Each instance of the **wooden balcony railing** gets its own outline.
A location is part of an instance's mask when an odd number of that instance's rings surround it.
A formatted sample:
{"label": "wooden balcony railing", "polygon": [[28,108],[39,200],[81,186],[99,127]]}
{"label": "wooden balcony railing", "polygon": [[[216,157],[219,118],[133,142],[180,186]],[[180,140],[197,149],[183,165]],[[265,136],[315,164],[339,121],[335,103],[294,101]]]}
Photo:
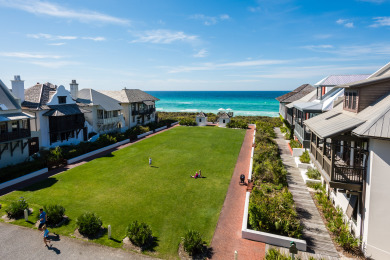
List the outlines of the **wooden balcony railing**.
{"label": "wooden balcony railing", "polygon": [[333,181],[351,183],[362,183],[363,181],[365,169],[364,167],[341,166],[340,166],[335,166],[333,172],[331,176],[331,180]]}
{"label": "wooden balcony railing", "polygon": [[12,132],[1,133],[0,136],[0,142],[5,142],[19,139],[28,138],[31,136],[31,131],[28,129],[19,129],[18,131]]}

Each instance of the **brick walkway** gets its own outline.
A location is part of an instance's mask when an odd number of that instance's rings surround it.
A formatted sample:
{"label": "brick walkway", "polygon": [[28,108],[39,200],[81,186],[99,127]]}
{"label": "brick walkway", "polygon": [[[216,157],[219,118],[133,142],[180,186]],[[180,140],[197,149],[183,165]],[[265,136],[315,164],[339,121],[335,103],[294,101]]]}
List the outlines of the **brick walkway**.
{"label": "brick walkway", "polygon": [[174,125],[174,126],[152,134],[145,137],[129,143],[108,150],[89,157],[79,161],[72,164],[70,164],[60,168],[51,170],[46,173],[41,175],[19,183],[6,188],[0,190],[0,196],[4,195],[11,192],[15,190],[19,190],[41,181],[50,177],[51,176],[58,174],[73,168],[88,162],[100,157],[104,156],[113,152],[124,148],[130,146],[143,140],[144,139],[149,138],[157,134],[164,132],[177,126],[179,125]]}
{"label": "brick walkway", "polygon": [[245,198],[247,187],[239,185],[239,177],[241,174],[245,174],[247,180],[249,168],[254,129],[252,125],[249,130],[247,130],[235,168],[228,190],[224,203],[213,238],[211,244],[214,253],[212,259],[221,259],[225,260],[234,259],[234,252],[238,251],[238,260],[264,259],[265,254],[265,244],[263,243],[247,240],[241,238],[241,232],[244,209]]}
{"label": "brick walkway", "polygon": [[307,252],[316,254],[316,258],[321,259],[337,259],[339,256],[331,239],[328,231],[325,226],[321,217],[303,180],[300,172],[296,165],[284,138],[284,137],[281,133],[279,128],[274,128],[277,135],[275,140],[278,144],[284,166],[288,172],[287,176],[288,188],[292,194],[298,214],[303,224],[303,237],[307,242]]}

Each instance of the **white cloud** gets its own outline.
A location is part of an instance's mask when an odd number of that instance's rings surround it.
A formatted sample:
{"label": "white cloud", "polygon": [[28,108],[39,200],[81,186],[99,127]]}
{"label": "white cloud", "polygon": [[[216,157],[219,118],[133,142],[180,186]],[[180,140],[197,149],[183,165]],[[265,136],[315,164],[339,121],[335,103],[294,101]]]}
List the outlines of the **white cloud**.
{"label": "white cloud", "polygon": [[348,56],[361,56],[366,55],[370,56],[377,55],[379,56],[384,55],[390,55],[390,44],[386,44],[381,43],[381,44],[358,45],[335,46],[329,45],[333,47],[329,48],[320,48],[317,46],[306,46],[302,47],[310,50],[319,52],[335,54],[341,56],[345,57]]}
{"label": "white cloud", "polygon": [[125,25],[129,25],[130,21],[126,19],[119,18],[112,16],[93,11],[87,10],[73,10],[54,3],[40,1],[22,0],[0,0],[0,5],[3,6],[16,9],[21,10],[37,15],[42,15],[63,18],[72,19],[77,20],[81,22],[96,22],[114,24]]}
{"label": "white cloud", "polygon": [[74,40],[78,38],[77,36],[67,36],[55,35],[40,33],[36,34],[29,34],[26,36],[32,38],[36,39],[40,39],[57,40]]}
{"label": "white cloud", "polygon": [[390,26],[390,17],[374,17],[376,18],[372,18],[375,20],[373,25],[370,26],[372,27],[389,26]]}
{"label": "white cloud", "polygon": [[1,54],[0,52],[0,56],[9,57],[21,58],[34,59],[58,59],[62,58],[62,56],[56,55],[38,54],[27,53],[21,52],[2,52]]}
{"label": "white cloud", "polygon": [[67,44],[63,42],[59,42],[61,43],[52,43],[47,45],[54,46],[61,46]]}
{"label": "white cloud", "polygon": [[189,18],[191,19],[198,20],[203,22],[203,24],[208,26],[210,25],[214,25],[218,23],[219,21],[228,20],[230,19],[230,16],[227,14],[222,14],[218,16],[208,16],[201,14],[194,14],[196,15],[191,15]]}
{"label": "white cloud", "polygon": [[107,40],[103,37],[82,37],[82,39],[96,41],[104,41]]}
{"label": "white cloud", "polygon": [[149,30],[151,31],[147,31],[140,33],[134,33],[132,34],[138,38],[134,40],[133,39],[132,43],[142,42],[146,43],[148,42],[152,43],[165,44],[169,44],[176,41],[192,42],[198,38],[198,36],[192,35],[187,35],[183,32],[179,31],[161,30]]}
{"label": "white cloud", "polygon": [[68,61],[33,61],[29,63],[47,68],[58,69],[58,68],[70,65],[78,64],[79,63]]}
{"label": "white cloud", "polygon": [[345,26],[347,28],[353,28],[354,26],[353,22],[351,22],[347,19],[339,19],[335,22],[338,24]]}
{"label": "white cloud", "polygon": [[257,12],[261,11],[261,9],[258,5],[258,7],[249,7],[248,9],[249,11],[254,13]]}
{"label": "white cloud", "polygon": [[308,46],[303,46],[302,48],[315,51],[317,50],[330,49],[335,47],[332,45],[306,45]]}
{"label": "white cloud", "polygon": [[192,55],[197,58],[200,58],[208,56],[208,51],[204,49],[199,50],[196,54]]}

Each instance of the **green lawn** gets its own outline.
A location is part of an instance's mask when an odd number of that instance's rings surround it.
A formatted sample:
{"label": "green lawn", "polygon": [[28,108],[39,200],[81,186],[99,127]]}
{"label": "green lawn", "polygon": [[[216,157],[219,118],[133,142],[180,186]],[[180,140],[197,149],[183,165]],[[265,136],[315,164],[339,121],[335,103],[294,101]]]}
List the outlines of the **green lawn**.
{"label": "green lawn", "polygon": [[[153,255],[164,258],[176,258],[179,241],[187,229],[194,229],[200,231],[206,241],[210,244],[246,130],[227,129],[214,127],[176,127],[172,129],[115,152],[110,155],[95,160],[48,179],[21,191],[16,191],[0,198],[0,203],[3,204],[0,214],[4,215],[6,205],[22,196],[35,211],[29,218],[32,222],[36,221],[38,208],[46,204],[60,204],[65,207],[67,216],[71,219],[68,225],[51,230],[63,235],[71,235],[76,228],[75,219],[85,211],[95,212],[103,219],[103,226],[111,225],[113,240],[109,240],[106,235],[95,242],[115,247],[121,247],[127,225],[135,220],[144,221],[152,227],[153,233],[159,240]],[[206,178],[194,179],[189,176],[200,169]],[[32,227],[32,223],[17,220],[16,224]],[[152,157],[154,167],[148,167],[148,157]]]}

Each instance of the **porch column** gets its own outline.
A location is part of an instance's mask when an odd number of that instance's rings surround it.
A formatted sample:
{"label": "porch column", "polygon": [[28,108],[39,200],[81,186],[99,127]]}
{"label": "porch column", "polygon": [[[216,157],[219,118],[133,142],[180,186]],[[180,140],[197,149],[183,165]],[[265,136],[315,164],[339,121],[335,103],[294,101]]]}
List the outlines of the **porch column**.
{"label": "porch column", "polygon": [[350,161],[350,166],[352,166],[353,168],[354,164],[354,152],[355,148],[354,150],[355,145],[355,141],[351,141],[351,146]]}
{"label": "porch column", "polygon": [[[367,156],[365,152],[364,151],[363,158],[363,165],[361,166],[366,167],[366,162]],[[366,142],[364,142],[364,146],[363,144],[364,150],[367,150],[368,143]]]}
{"label": "porch column", "polygon": [[342,157],[344,152],[344,141],[339,142],[341,143],[340,148],[340,157]]}
{"label": "porch column", "polygon": [[335,178],[334,177],[335,159],[335,150],[336,148],[334,140],[331,140],[331,163],[329,175],[330,175],[332,182]]}

